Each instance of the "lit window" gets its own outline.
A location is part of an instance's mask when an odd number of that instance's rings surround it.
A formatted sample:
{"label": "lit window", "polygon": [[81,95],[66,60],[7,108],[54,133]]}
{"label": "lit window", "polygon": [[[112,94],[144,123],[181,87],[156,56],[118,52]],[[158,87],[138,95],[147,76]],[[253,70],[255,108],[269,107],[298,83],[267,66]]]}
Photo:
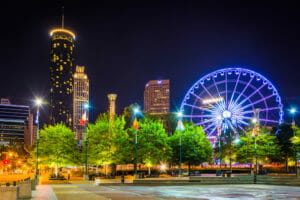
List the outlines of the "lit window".
{"label": "lit window", "polygon": [[64,48],[68,47],[66,46],[68,45],[64,44]]}
{"label": "lit window", "polygon": [[60,66],[60,71],[64,70],[63,69],[63,66],[61,64]]}

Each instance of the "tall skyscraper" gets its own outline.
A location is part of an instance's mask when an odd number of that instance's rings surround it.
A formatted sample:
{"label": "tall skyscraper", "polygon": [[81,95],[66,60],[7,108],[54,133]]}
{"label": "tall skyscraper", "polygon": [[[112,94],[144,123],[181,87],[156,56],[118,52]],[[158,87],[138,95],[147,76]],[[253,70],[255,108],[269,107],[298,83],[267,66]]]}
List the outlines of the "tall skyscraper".
{"label": "tall skyscraper", "polygon": [[66,124],[67,126],[72,127],[73,97],[73,71],[75,39],[75,34],[69,30],[62,27],[62,28],[53,29],[50,33],[50,123],[53,124],[62,122]]}
{"label": "tall skyscraper", "polygon": [[[76,70],[74,74],[74,88],[73,93],[74,91],[73,98],[73,129],[75,133],[78,140],[82,140],[85,132],[85,127],[80,124],[80,120],[82,117],[85,111],[84,109],[84,105],[89,103],[89,81],[88,76],[84,72],[85,67],[83,66],[76,66]],[[88,123],[88,113],[87,111],[86,118],[87,119],[86,123]]]}
{"label": "tall skyscraper", "polygon": [[117,94],[109,94],[107,95],[109,102],[109,112],[110,122],[114,123],[113,122],[113,119],[115,115],[116,111],[115,113],[115,104],[117,96]]}
{"label": "tall skyscraper", "polygon": [[144,112],[148,114],[160,115],[167,114],[169,113],[170,109],[170,89],[169,80],[151,80],[146,84],[144,92]]}

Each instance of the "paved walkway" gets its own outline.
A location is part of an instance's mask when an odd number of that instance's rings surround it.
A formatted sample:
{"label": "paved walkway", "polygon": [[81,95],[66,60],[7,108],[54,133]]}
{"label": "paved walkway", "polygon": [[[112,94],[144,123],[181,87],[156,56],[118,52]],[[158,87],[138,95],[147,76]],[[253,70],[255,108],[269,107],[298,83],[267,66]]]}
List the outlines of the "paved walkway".
{"label": "paved walkway", "polygon": [[300,187],[281,186],[259,185],[214,185],[180,186],[97,186],[89,184],[67,184],[65,185],[40,185],[33,195],[35,200],[88,200],[164,200],[181,200],[185,199],[190,200],[194,199],[209,200],[248,200],[283,199],[281,200],[290,199],[300,199]]}
{"label": "paved walkway", "polygon": [[51,186],[49,185],[37,185],[36,190],[33,190],[32,193],[32,200],[57,200],[55,193],[53,191]]}

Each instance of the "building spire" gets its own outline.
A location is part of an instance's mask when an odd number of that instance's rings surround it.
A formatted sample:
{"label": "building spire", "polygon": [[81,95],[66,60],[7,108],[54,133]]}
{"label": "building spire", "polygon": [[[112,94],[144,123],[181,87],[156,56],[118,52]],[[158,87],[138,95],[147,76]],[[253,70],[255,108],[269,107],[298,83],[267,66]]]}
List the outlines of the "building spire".
{"label": "building spire", "polygon": [[64,6],[62,6],[62,29],[64,29]]}

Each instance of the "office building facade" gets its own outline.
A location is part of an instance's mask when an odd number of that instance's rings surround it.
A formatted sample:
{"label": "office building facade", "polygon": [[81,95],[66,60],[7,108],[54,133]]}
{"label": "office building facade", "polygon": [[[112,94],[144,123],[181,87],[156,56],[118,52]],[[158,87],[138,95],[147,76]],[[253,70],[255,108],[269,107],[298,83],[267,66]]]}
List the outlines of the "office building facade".
{"label": "office building facade", "polygon": [[[82,140],[84,135],[85,129],[85,127],[80,124],[80,120],[82,117],[85,111],[84,109],[84,105],[89,103],[89,80],[87,74],[84,73],[85,67],[83,66],[76,66],[76,70],[74,74],[74,78],[73,99],[73,129],[75,133],[78,140]],[[88,123],[88,112],[87,110],[86,117],[86,123]]]}
{"label": "office building facade", "polygon": [[144,92],[144,111],[146,114],[161,115],[168,114],[170,110],[170,81],[168,80],[151,80],[146,84]]}
{"label": "office building facade", "polygon": [[[2,101],[0,102],[5,104],[0,104],[0,144],[8,144],[10,140],[18,139],[20,141],[25,143],[25,139],[26,130],[29,129],[29,126],[33,127],[32,121],[28,120],[30,119],[30,110],[29,106],[21,105],[14,105],[9,103],[11,102],[7,101]],[[27,134],[31,134],[33,133],[29,133]]]}

